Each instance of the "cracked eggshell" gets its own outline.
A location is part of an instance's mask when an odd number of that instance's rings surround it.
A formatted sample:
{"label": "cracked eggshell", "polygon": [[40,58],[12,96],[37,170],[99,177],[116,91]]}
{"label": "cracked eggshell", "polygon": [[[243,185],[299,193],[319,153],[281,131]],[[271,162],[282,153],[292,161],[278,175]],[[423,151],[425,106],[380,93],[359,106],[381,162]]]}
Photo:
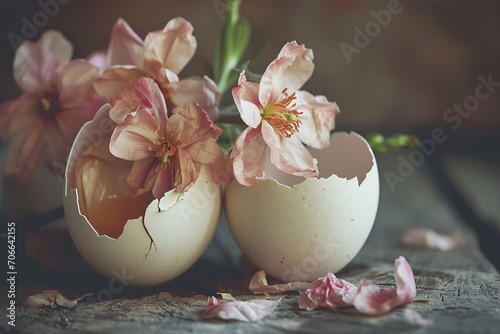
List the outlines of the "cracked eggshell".
{"label": "cracked eggshell", "polygon": [[275,278],[288,282],[293,281],[311,281],[325,275],[329,272],[336,273],[348,264],[357,254],[365,242],[371,230],[377,212],[379,195],[379,179],[375,158],[367,142],[357,133],[336,133],[331,136],[331,145],[323,150],[310,149],[311,153],[319,162],[320,179],[305,179],[283,173],[269,163],[266,169],[266,179],[260,180],[252,187],[243,186],[234,181],[225,189],[225,208],[229,227],[234,238],[244,255],[256,266]]}
{"label": "cracked eggshell", "polygon": [[70,234],[81,255],[95,270],[107,278],[114,279],[124,285],[143,286],[157,285],[172,279],[186,271],[203,253],[214,234],[220,216],[221,198],[221,190],[219,185],[215,183],[208,168],[202,167],[200,175],[194,186],[187,192],[181,194],[171,189],[159,202],[156,198],[148,205],[143,217],[128,220],[121,235],[115,239],[103,235],[99,235],[80,210],[78,198],[79,194],[75,186],[74,171],[80,152],[97,140],[112,132],[112,127],[107,128],[109,107],[105,106],[98,113],[94,119],[83,127],[76,139],[71,152],[66,175],[66,191],[64,199],[64,208]]}

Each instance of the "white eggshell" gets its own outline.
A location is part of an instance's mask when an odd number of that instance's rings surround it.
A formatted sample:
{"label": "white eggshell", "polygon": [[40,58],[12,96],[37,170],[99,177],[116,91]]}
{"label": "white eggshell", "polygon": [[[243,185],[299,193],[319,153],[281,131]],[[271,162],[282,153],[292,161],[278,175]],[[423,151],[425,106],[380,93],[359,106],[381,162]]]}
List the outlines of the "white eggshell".
{"label": "white eggshell", "polygon": [[254,186],[248,187],[243,186],[234,181],[225,190],[225,207],[228,223],[232,234],[242,252],[256,267],[265,270],[267,274],[284,281],[311,281],[325,275],[329,272],[335,273],[347,265],[357,254],[365,242],[372,228],[378,206],[379,190],[379,179],[375,159],[369,146],[362,137],[354,133],[337,133],[332,135],[330,147],[322,150],[309,150],[319,161],[320,178],[305,179],[286,174],[269,165],[266,169],[266,179],[258,181]]}
{"label": "white eggshell", "polygon": [[[188,269],[203,253],[213,236],[220,216],[221,200],[221,190],[219,185],[215,183],[208,168],[202,167],[200,175],[194,186],[188,191],[181,194],[174,190],[167,192],[159,202],[155,199],[149,204],[144,215],[144,226],[142,218],[128,220],[121,235],[116,239],[103,235],[99,235],[85,217],[80,212],[77,190],[72,187],[73,170],[79,155],[85,149],[77,145],[89,145],[93,140],[83,144],[78,142],[87,140],[97,124],[104,124],[109,110],[107,107],[104,111],[102,108],[92,122],[86,124],[77,137],[71,153],[67,171],[67,191],[64,200],[65,213],[70,234],[81,255],[96,271],[109,278],[115,279],[124,285],[145,286],[160,284],[176,277]],[[100,138],[95,131],[95,140]],[[102,126],[104,135],[107,130]]]}

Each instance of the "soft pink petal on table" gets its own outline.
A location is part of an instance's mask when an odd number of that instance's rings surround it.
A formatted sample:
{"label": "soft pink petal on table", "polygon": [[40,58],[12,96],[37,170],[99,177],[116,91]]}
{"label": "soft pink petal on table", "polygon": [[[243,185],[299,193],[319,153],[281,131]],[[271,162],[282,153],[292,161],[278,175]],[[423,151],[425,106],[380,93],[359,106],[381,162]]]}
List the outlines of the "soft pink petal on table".
{"label": "soft pink petal on table", "polygon": [[355,293],[356,289],[356,286],[342,279],[337,278],[334,274],[329,273],[324,277],[320,278],[310,284],[306,291],[301,292],[298,302],[300,308],[308,310],[312,310],[318,307],[325,307],[335,309],[338,307],[348,306],[353,305],[344,300],[347,294]]}
{"label": "soft pink petal on table", "polygon": [[347,302],[352,302],[356,309],[362,313],[373,315],[380,315],[385,314],[394,308],[411,303],[416,295],[416,288],[414,276],[411,267],[404,257],[400,256],[395,262],[395,266],[394,273],[396,281],[396,288],[381,288],[376,284],[368,280],[363,280],[359,283],[356,295]]}
{"label": "soft pink petal on table", "polygon": [[309,286],[309,282],[292,282],[280,284],[268,285],[266,277],[265,271],[261,270],[256,273],[252,278],[249,285],[249,290],[255,293],[280,293],[288,291],[294,291],[305,290]]}
{"label": "soft pink petal on table", "polygon": [[442,235],[437,233],[430,229],[409,229],[403,236],[403,241],[405,245],[414,246],[432,249],[437,249],[442,251],[446,251],[454,249],[463,246],[465,243],[462,237],[456,232],[450,235]]}
{"label": "soft pink petal on table", "polygon": [[203,319],[216,318],[227,320],[234,320],[246,322],[251,322],[260,320],[272,313],[275,308],[282,299],[276,301],[266,300],[235,301],[229,301],[219,300],[214,297],[208,297],[208,305],[202,316]]}
{"label": "soft pink petal on table", "polygon": [[376,284],[369,280],[361,280],[358,287],[344,280],[336,278],[333,274],[329,273],[325,276],[313,282],[306,291],[302,292],[298,301],[300,309],[312,310],[318,307],[324,307],[335,309],[340,306],[354,306],[359,312],[370,315],[380,315],[385,314],[396,307],[411,303],[416,295],[416,285],[412,269],[410,265],[404,257],[400,256],[395,262],[394,274],[396,281],[396,288],[382,288]]}
{"label": "soft pink petal on table", "polygon": [[76,306],[78,301],[82,299],[87,296],[91,296],[93,293],[86,294],[74,300],[69,300],[64,297],[56,290],[44,290],[42,293],[34,295],[29,296],[23,301],[22,305],[29,308],[40,308],[43,306],[50,306],[53,308],[60,306],[70,308]]}

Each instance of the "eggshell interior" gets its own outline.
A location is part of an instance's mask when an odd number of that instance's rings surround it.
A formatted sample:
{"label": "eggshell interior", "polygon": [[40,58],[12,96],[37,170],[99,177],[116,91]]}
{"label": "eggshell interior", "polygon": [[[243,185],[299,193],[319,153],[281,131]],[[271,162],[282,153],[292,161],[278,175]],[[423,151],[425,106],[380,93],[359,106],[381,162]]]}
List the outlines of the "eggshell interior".
{"label": "eggshell interior", "polygon": [[[109,106],[101,109],[93,120],[84,126],[77,137],[70,156],[67,170],[66,195],[64,199],[64,208],[70,234],[81,255],[95,270],[104,276],[118,281],[122,285],[146,286],[159,284],[175,278],[189,268],[201,255],[208,245],[215,231],[220,214],[221,200],[221,187],[213,181],[210,170],[206,167],[202,167],[200,175],[194,186],[188,191],[182,194],[172,190],[159,200],[155,199],[149,204],[143,216],[126,222],[123,233],[116,239],[98,233],[80,210],[74,170],[80,154],[97,139],[110,135],[103,124],[108,120]],[[98,135],[97,128],[102,135]]]}
{"label": "eggshell interior", "polygon": [[266,167],[266,179],[258,181],[254,186],[248,187],[243,186],[234,181],[225,190],[225,208],[230,229],[243,254],[257,267],[265,270],[267,274],[284,281],[311,281],[325,275],[329,272],[335,273],[344,267],[356,256],[370,233],[377,211],[379,195],[379,179],[375,159],[369,146],[362,137],[354,133],[334,133],[331,138],[331,145],[323,150],[309,150],[319,160],[320,179],[305,179],[283,173],[270,164]]}

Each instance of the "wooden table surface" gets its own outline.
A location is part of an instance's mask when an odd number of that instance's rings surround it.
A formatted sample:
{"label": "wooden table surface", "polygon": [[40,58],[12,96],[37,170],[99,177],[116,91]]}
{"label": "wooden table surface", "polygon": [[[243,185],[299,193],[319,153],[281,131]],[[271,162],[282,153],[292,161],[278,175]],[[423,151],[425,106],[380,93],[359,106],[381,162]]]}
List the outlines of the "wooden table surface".
{"label": "wooden table surface", "polygon": [[[257,296],[248,291],[248,285],[243,283],[243,275],[238,266],[240,252],[233,241],[223,217],[212,242],[202,258],[187,272],[175,280],[156,287],[142,289],[127,287],[112,295],[113,299],[97,301],[96,295],[104,299],[109,288],[109,281],[92,272],[60,272],[44,268],[26,259],[18,271],[17,298],[19,305],[26,296],[48,289],[58,289],[65,297],[74,298],[93,291],[95,297],[82,300],[75,308],[51,308],[31,309],[21,306],[17,307],[16,327],[8,326],[6,318],[7,289],[3,286],[0,295],[0,332],[59,333],[74,332],[97,333],[180,333],[186,332],[205,333],[283,333],[500,333],[500,277],[497,270],[500,266],[499,238],[500,224],[500,160],[499,153],[487,155],[474,149],[456,150],[451,146],[439,150],[402,183],[397,184],[394,191],[390,190],[384,178],[384,171],[396,171],[399,156],[408,157],[409,151],[377,156],[381,181],[381,192],[379,209],[374,227],[363,249],[349,265],[336,276],[355,283],[364,277],[384,286],[394,286],[393,268],[395,259],[401,255],[405,256],[413,268],[416,280],[417,294],[414,302],[380,317],[364,316],[353,309],[303,311],[297,307],[298,293],[292,292],[276,296]],[[241,300],[258,298],[283,299],[273,313],[263,320],[252,323],[229,322],[218,320],[202,320],[201,315],[207,304],[207,296],[226,291]],[[429,227],[442,234],[460,233],[466,242],[464,247],[446,252],[408,247],[401,243],[401,235],[411,227]],[[410,320],[415,311],[421,316],[419,321]]]}

